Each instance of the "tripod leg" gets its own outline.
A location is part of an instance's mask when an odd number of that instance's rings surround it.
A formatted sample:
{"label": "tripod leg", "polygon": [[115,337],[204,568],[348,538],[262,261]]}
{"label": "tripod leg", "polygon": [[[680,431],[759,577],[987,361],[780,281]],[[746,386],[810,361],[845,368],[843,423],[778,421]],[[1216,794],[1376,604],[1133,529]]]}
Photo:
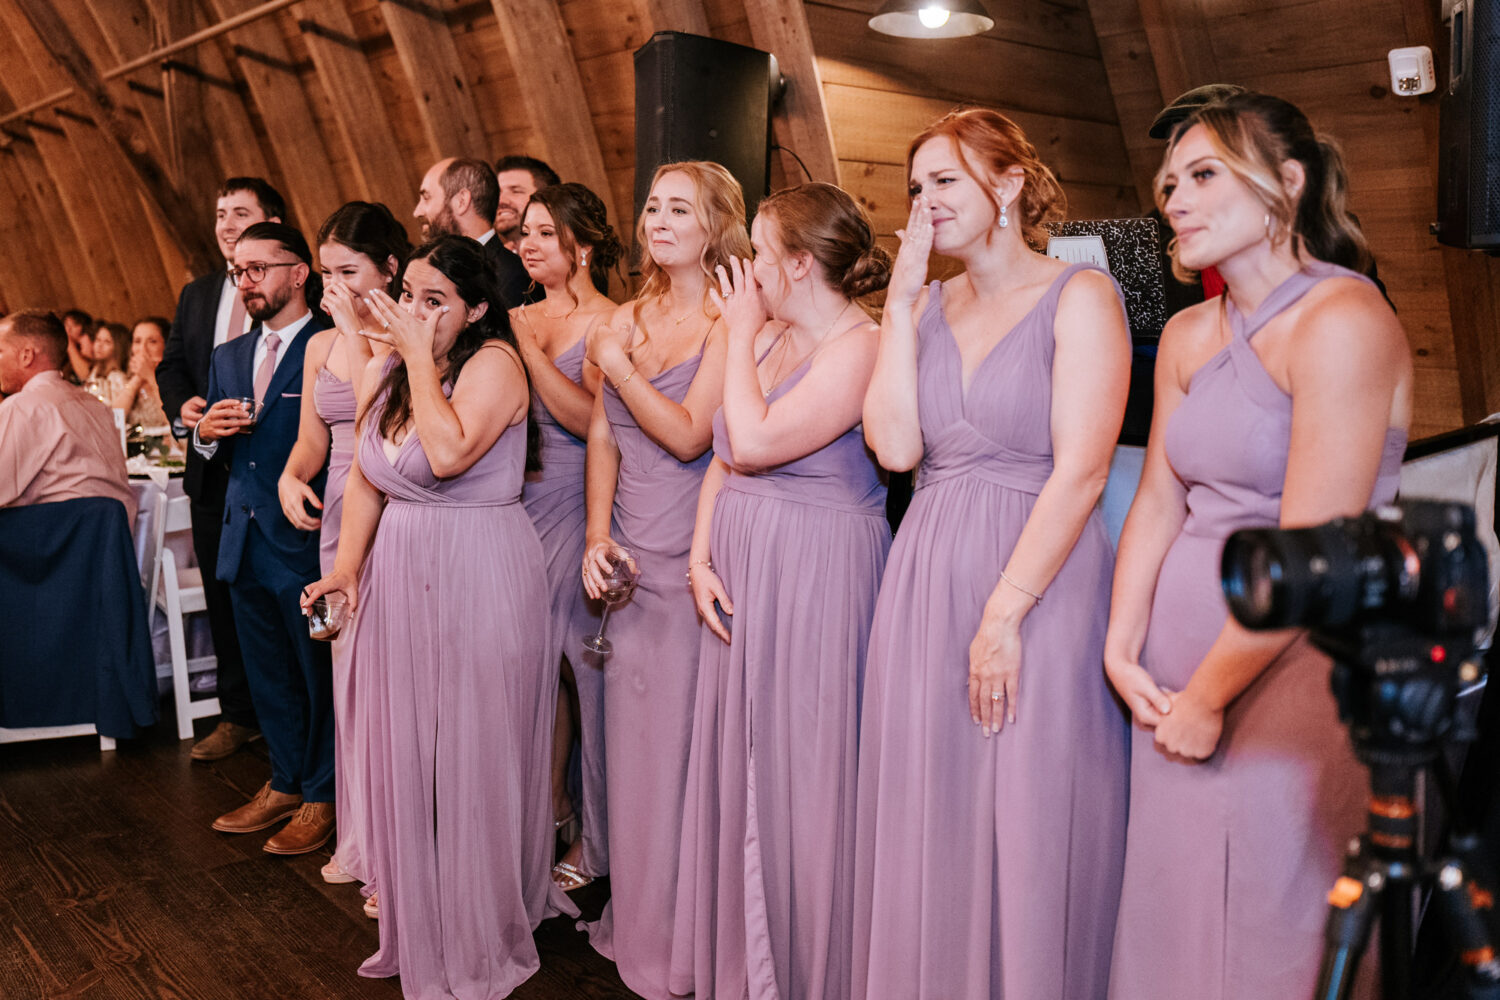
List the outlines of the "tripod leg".
{"label": "tripod leg", "polygon": [[[1350,996],[1357,970],[1367,944],[1383,881],[1376,872],[1365,881],[1347,874],[1338,879],[1329,894],[1330,909],[1325,927],[1325,948],[1314,1000],[1346,1000]],[[1360,858],[1351,856],[1351,869]]]}
{"label": "tripod leg", "polygon": [[1443,863],[1438,872],[1435,899],[1442,910],[1465,972],[1466,995],[1474,1000],[1495,1000],[1500,997],[1500,963],[1497,959],[1483,911],[1491,910],[1493,903],[1492,895],[1469,878],[1463,862],[1450,860]]}

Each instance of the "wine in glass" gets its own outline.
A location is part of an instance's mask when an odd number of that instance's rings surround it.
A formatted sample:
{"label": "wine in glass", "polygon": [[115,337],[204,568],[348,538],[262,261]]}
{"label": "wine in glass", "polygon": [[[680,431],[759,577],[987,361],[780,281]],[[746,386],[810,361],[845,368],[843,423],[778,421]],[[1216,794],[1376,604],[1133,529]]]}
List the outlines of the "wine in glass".
{"label": "wine in glass", "polygon": [[608,558],[610,568],[603,576],[604,588],[600,596],[605,606],[597,634],[583,637],[583,643],[587,649],[606,655],[612,653],[612,645],[604,636],[605,627],[612,607],[625,602],[633,595],[639,575],[635,554],[617,545]]}

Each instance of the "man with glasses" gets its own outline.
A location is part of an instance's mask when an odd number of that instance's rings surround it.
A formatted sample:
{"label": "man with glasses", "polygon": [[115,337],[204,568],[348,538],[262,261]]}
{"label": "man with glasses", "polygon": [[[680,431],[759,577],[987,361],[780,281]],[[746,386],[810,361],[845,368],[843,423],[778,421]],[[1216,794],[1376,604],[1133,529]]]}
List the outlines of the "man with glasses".
{"label": "man with glasses", "polygon": [[[205,458],[228,469],[225,512],[216,573],[229,587],[251,692],[271,760],[271,778],[247,804],[218,818],[213,828],[229,834],[264,830],[290,815],[294,819],[264,844],[265,852],[300,855],[320,848],[333,834],[334,728],[329,645],[312,640],[299,604],[303,587],[320,577],[318,533],[299,530],[284,517],[276,485],[299,433],[304,353],[309,338],[327,325],[310,307],[320,297],[308,245],[298,230],[278,222],[261,222],[246,228],[236,243],[230,275],[255,326],[245,336],[227,342],[212,355],[205,409],[193,432],[194,449]],[[321,495],[326,469],[308,484]]]}
{"label": "man with glasses", "polygon": [[[194,745],[190,754],[194,760],[211,761],[226,757],[261,736],[247,683],[227,585],[212,578],[217,564],[228,468],[205,461],[193,448],[188,451],[184,487],[191,501],[193,544],[199,566],[203,568],[205,600],[217,663],[217,692],[222,719],[212,733]],[[179,438],[190,434],[203,415],[212,350],[249,330],[249,317],[233,283],[221,269],[194,280],[182,289],[156,378],[165,410]],[[282,220],[287,214],[282,196],[267,182],[257,177],[231,177],[218,190],[215,215],[215,238],[228,267],[241,232],[257,222]]]}

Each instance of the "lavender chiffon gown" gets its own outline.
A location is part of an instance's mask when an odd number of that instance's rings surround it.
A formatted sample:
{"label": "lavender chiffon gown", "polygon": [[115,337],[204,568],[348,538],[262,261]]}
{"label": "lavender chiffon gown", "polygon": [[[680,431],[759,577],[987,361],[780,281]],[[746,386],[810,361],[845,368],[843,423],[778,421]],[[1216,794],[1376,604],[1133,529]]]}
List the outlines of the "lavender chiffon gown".
{"label": "lavender chiffon gown", "polygon": [[[1310,996],[1317,981],[1329,887],[1341,872],[1344,847],[1363,828],[1369,780],[1354,756],[1330,689],[1330,661],[1303,638],[1280,657],[1227,709],[1218,749],[1206,762],[1191,764],[1167,758],[1146,730],[1134,733],[1125,875],[1109,996],[1114,1000],[1254,1000]],[[1250,344],[1255,333],[1327,276],[1364,277],[1314,260],[1272,292],[1252,316],[1245,317],[1226,301],[1231,343],[1193,374],[1188,393],[1166,425],[1165,446],[1172,467],[1187,489],[1187,519],[1161,566],[1141,662],[1159,685],[1183,689],[1227,620],[1227,610],[1218,580],[1222,542],[1235,529],[1277,526],[1290,440],[1292,401],[1272,380]],[[1389,502],[1396,493],[1406,434],[1389,431],[1370,504]],[[1366,968],[1362,996],[1375,987]]]}
{"label": "lavender chiffon gown", "polygon": [[383,398],[372,407],[359,442],[360,471],[388,499],[361,579],[355,648],[369,718],[371,853],[380,888],[379,950],[359,970],[368,977],[400,974],[405,997],[475,1000],[505,997],[540,967],[531,931],[548,915],[578,912],[551,880],[550,757],[558,669],[548,630],[534,627],[548,615],[543,551],[520,500],[525,454],[524,427],[512,427],[466,472],[444,480],[434,476],[414,428],[392,461],[386,454],[378,427]]}
{"label": "lavender chiffon gown", "polygon": [[[598,614],[591,613],[580,575],[585,545],[586,522],[585,485],[585,443],[562,427],[539,399],[533,399],[533,413],[540,427],[542,443],[542,470],[527,476],[521,499],[535,526],[544,550],[551,601],[552,646],[571,663],[579,699],[582,794],[580,813],[584,843],[581,869],[594,877],[608,873],[607,814],[604,755],[604,675],[598,656],[583,656],[581,636],[598,628]],[[576,384],[581,385],[585,346],[582,338],[553,362]]]}
{"label": "lavender chiffon gown", "polygon": [[[343,871],[362,882],[370,883],[374,877],[367,864],[368,819],[365,787],[368,756],[362,748],[363,725],[351,663],[353,629],[348,629],[332,641],[332,676],[335,724],[335,801],[337,832],[336,862]],[[344,491],[352,461],[355,442],[356,395],[352,381],[340,379],[323,366],[317,371],[314,386],[314,408],[331,433],[320,533],[320,569],[326,576],[332,570],[337,550]]]}
{"label": "lavender chiffon gown", "polygon": [[[676,993],[723,1000],[847,1000],[850,995],[858,709],[869,629],[891,535],[883,512],[886,492],[858,425],[820,450],[764,472],[731,471],[714,506],[711,558],[735,609],[728,646],[705,628],[702,637],[679,871],[672,986]],[[715,454],[735,469],[721,409],[715,420]],[[768,397],[772,405],[806,374],[810,359]]]}
{"label": "lavender chiffon gown", "polygon": [[1053,466],[1050,421],[1054,318],[1061,289],[1084,265],[1071,266],[977,366],[965,398],[958,347],[943,313],[943,289],[935,281],[919,324],[918,399],[924,450],[914,497],[890,553],[872,626],[861,724],[855,881],[853,998],[904,1000],[1089,1000],[1105,994],[1122,862],[1126,799],[1127,726],[1102,670],[1112,564],[1111,546],[1098,511],[1091,514],[1065,563],[1021,625],[1022,663],[1016,722],[987,740],[970,718],[967,694],[969,650],[985,604]]}
{"label": "lavender chiffon gown", "polygon": [[[623,982],[646,1000],[668,998],[679,844],[698,665],[700,623],[685,579],[701,480],[712,458],[708,452],[691,462],[680,462],[647,437],[615,390],[605,383],[602,401],[621,455],[613,516],[614,539],[637,553],[640,576],[632,599],[611,612],[607,634],[615,651],[604,659],[606,764],[608,780],[611,898],[598,921],[586,926],[593,947],[616,963]],[[699,354],[655,376],[651,385],[677,403],[686,396],[703,356]]]}

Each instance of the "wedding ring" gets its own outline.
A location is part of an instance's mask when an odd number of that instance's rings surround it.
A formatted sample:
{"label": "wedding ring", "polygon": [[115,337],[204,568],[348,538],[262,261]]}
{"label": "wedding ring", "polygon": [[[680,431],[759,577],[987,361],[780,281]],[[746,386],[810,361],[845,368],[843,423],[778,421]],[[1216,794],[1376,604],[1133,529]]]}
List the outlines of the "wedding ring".
{"label": "wedding ring", "polygon": [[1000,701],[1003,697],[1002,693],[997,692],[993,692],[991,696],[992,701]]}

